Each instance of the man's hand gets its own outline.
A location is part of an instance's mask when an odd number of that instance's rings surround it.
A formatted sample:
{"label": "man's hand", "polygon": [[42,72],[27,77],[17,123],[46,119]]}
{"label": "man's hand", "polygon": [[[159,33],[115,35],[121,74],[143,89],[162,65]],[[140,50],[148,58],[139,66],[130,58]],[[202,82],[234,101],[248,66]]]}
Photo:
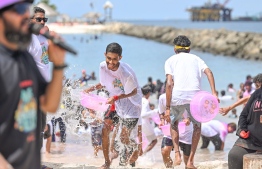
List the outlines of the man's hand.
{"label": "man's hand", "polygon": [[89,93],[95,90],[94,86],[91,87],[84,90],[85,93]]}
{"label": "man's hand", "polygon": [[107,104],[114,104],[115,100],[114,101],[114,97],[110,97],[109,99],[108,97]]}
{"label": "man's hand", "polygon": [[170,109],[166,110],[164,117],[167,123],[170,123],[171,122],[170,115]]}
{"label": "man's hand", "polygon": [[242,130],[239,135],[241,138],[247,139],[249,137],[250,133],[251,132]]}
{"label": "man's hand", "polygon": [[185,118],[184,120],[183,118],[183,122],[185,122],[185,125],[188,126],[189,126],[191,121],[190,120],[189,118]]}
{"label": "man's hand", "polygon": [[230,110],[230,108],[228,107],[224,107],[226,108],[220,108],[219,110],[220,114],[224,116],[227,115]]}

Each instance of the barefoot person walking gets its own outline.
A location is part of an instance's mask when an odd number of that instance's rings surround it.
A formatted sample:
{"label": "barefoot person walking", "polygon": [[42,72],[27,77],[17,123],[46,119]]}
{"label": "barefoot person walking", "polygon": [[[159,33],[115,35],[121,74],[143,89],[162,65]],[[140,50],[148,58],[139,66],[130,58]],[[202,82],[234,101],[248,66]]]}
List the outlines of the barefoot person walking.
{"label": "barefoot person walking", "polygon": [[131,67],[127,64],[119,61],[122,59],[122,47],[117,43],[110,43],[106,49],[105,55],[106,61],[100,62],[100,82],[96,85],[85,90],[86,93],[105,87],[108,92],[109,92],[110,96],[107,103],[114,105],[116,110],[110,113],[106,113],[104,121],[104,125],[102,131],[102,142],[103,152],[105,160],[105,164],[100,169],[106,169],[110,168],[111,161],[109,157],[109,147],[110,143],[109,138],[109,134],[111,130],[112,125],[118,126],[119,123],[121,129],[119,132],[120,137],[121,147],[124,146],[127,151],[127,154],[132,154],[129,159],[128,163],[132,164],[138,157],[138,145],[136,141],[137,134],[131,134],[134,133],[139,133],[137,132],[131,132],[135,129],[137,129],[137,124],[141,113],[142,93],[140,88],[135,74]]}
{"label": "barefoot person walking", "polygon": [[165,117],[168,123],[171,121],[171,133],[172,139],[174,146],[175,156],[174,165],[181,165],[181,155],[179,151],[179,142],[178,125],[178,121],[186,109],[190,118],[194,125],[194,130],[192,138],[192,145],[190,155],[186,167],[188,169],[195,169],[194,162],[194,157],[196,150],[200,137],[201,127],[201,123],[197,122],[192,116],[190,111],[189,104],[193,97],[200,90],[201,83],[200,85],[202,74],[204,73],[206,74],[211,88],[212,94],[217,97],[214,79],[212,72],[205,63],[202,59],[195,55],[189,54],[191,42],[186,36],[179,36],[174,39],[174,50],[176,54],[170,57],[165,63],[165,72],[167,80],[166,89],[166,110]]}

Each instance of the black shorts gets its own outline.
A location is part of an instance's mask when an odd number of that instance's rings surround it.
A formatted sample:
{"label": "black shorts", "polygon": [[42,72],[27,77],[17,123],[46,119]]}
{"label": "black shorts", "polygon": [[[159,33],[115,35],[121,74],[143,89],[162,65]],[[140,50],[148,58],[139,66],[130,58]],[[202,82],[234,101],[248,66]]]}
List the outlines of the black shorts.
{"label": "black shorts", "polygon": [[108,116],[106,116],[107,112],[105,114],[104,119],[108,119],[112,120],[114,126],[118,125],[120,121],[122,122],[123,126],[124,126],[129,129],[132,129],[136,127],[134,126],[136,126],[139,119],[140,118],[127,118],[123,119],[119,116],[118,115],[116,111],[112,111],[114,112],[110,112]]}
{"label": "black shorts", "polygon": [[[190,144],[186,144],[181,142],[179,142],[179,145],[182,152],[183,150],[183,154],[187,156],[191,155],[190,154],[191,149],[191,145]],[[171,139],[166,137],[163,137],[162,141],[161,148],[164,148],[166,146],[172,146],[173,148],[173,143]],[[173,149],[172,150],[173,152]]]}
{"label": "black shorts", "polygon": [[202,135],[201,134],[202,140],[202,144],[201,149],[207,148],[209,144],[210,141],[214,144],[215,148],[215,150],[221,150],[222,142],[221,138],[220,140],[220,135],[218,134],[212,137],[206,137]]}
{"label": "black shorts", "polygon": [[187,156],[191,155],[190,154],[191,148],[191,144],[187,144],[180,142],[179,143],[180,149],[182,150],[184,155]]}
{"label": "black shorts", "polygon": [[44,132],[44,139],[46,139],[50,137],[51,137],[50,125],[48,123],[47,125],[47,129],[48,127],[47,131]]}

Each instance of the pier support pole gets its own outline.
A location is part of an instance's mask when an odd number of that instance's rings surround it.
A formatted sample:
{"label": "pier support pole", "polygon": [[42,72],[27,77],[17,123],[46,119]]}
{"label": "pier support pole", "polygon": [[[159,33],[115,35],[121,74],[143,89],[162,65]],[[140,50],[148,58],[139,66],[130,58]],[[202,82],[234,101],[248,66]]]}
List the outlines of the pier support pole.
{"label": "pier support pole", "polygon": [[243,160],[243,169],[262,169],[262,154],[260,153],[261,154],[255,153],[250,153],[252,154],[248,154],[244,155]]}

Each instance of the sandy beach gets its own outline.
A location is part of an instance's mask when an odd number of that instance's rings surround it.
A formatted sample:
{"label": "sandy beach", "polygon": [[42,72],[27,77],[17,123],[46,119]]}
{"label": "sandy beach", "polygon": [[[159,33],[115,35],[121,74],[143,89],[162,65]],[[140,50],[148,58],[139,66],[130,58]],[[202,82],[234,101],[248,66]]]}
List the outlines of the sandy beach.
{"label": "sandy beach", "polygon": [[92,33],[96,33],[100,32],[104,29],[104,25],[100,24],[93,25],[83,24],[76,24],[78,23],[70,24],[65,24],[67,25],[55,23],[49,23],[51,24],[47,24],[47,25],[51,31],[54,31],[60,34],[75,34]]}
{"label": "sandy beach", "polygon": [[[91,144],[91,135],[89,130],[85,130],[82,126],[76,133],[74,127],[77,121],[71,121],[67,125],[67,138],[66,143],[56,142],[52,142],[51,147],[51,153],[47,155],[43,147],[42,154],[42,162],[46,165],[54,168],[55,169],[88,169],[99,168],[103,163],[104,165],[104,160],[102,151],[99,151],[98,157],[94,157],[93,152],[93,148]],[[211,142],[208,149],[199,149],[202,143],[201,138],[199,143],[195,158],[195,163],[198,169],[227,169],[227,155],[229,151],[232,147],[236,139],[235,133],[228,135],[226,139],[225,147],[224,151],[214,151],[214,147]],[[165,169],[162,158],[161,151],[161,147],[162,137],[159,137],[157,144],[152,150],[145,155],[138,158],[136,165],[137,168],[144,169],[150,168],[159,169]],[[215,119],[217,119],[226,122],[230,122],[233,120],[218,114]],[[113,161],[111,168],[122,168],[118,166],[119,158],[118,158]],[[150,102],[155,104],[157,108],[157,100],[154,94],[150,98]],[[184,169],[185,165],[182,163],[181,165],[174,168],[178,169]],[[174,152],[172,152],[170,157],[174,157]],[[48,116],[49,120],[52,116]],[[236,123],[237,119],[234,120]]]}

